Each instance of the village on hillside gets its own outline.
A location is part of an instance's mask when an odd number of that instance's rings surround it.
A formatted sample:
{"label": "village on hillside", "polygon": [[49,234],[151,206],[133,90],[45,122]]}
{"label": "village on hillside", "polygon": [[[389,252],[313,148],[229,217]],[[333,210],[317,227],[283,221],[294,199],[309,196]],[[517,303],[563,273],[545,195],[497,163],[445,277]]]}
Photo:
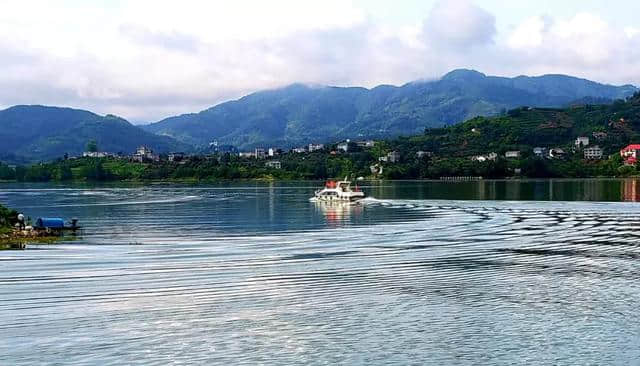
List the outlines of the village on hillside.
{"label": "village on hillside", "polygon": [[[91,143],[92,151],[85,151],[81,158],[108,158],[124,160],[129,162],[150,164],[167,162],[182,165],[195,161],[215,159],[220,161],[223,156],[232,156],[242,161],[262,161],[265,168],[278,170],[283,168],[282,159],[293,156],[304,156],[308,154],[324,154],[328,156],[347,156],[351,153],[368,151],[373,160],[369,166],[370,177],[382,177],[386,167],[405,162],[419,160],[440,160],[450,158],[431,151],[420,150],[404,153],[393,149],[385,140],[353,140],[348,139],[331,144],[311,143],[286,150],[278,147],[257,147],[250,151],[239,151],[236,147],[229,145],[219,145],[216,140],[209,145],[209,151],[198,153],[172,152],[160,155],[147,146],[139,146],[136,151],[129,155],[100,151]],[[593,132],[591,136],[577,136],[574,141],[563,146],[542,146],[534,147],[528,151],[520,150],[508,150],[501,153],[492,150],[482,154],[469,155],[465,158],[476,164],[491,163],[500,160],[516,162],[525,157],[550,161],[565,161],[569,159],[581,159],[586,162],[613,158],[614,155],[607,156],[598,143],[607,137],[606,132]],[[640,144],[629,144],[618,152],[623,166],[635,166],[640,158]],[[511,170],[513,177],[523,174],[521,168],[516,167]],[[74,160],[80,157],[65,157],[65,159]],[[440,177],[445,180],[451,177]]]}

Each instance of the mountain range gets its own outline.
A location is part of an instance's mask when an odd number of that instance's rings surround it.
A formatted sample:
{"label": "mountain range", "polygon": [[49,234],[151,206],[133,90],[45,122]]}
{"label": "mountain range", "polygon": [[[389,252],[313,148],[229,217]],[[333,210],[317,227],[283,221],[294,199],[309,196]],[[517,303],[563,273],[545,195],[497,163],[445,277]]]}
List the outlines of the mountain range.
{"label": "mountain range", "polygon": [[67,154],[80,155],[89,140],[95,140],[102,151],[131,153],[138,145],[147,145],[159,152],[204,150],[212,140],[246,149],[258,146],[288,147],[311,142],[326,142],[346,138],[378,138],[421,133],[426,128],[455,124],[476,116],[495,116],[518,106],[547,107],[562,107],[573,103],[588,104],[603,104],[633,95],[639,90],[632,85],[614,86],[563,75],[547,75],[536,77],[521,76],[513,78],[487,76],[474,70],[456,70],[435,81],[416,81],[400,86],[383,85],[370,89],[355,87],[342,87],[296,84],[277,89],[256,92],[236,100],[222,103],[200,112],[172,117],[145,126],[136,126],[121,118],[113,115],[101,116],[88,111],[66,108],[38,106],[16,106],[0,111],[0,160],[17,163],[47,160]]}
{"label": "mountain range", "polygon": [[454,70],[436,81],[416,81],[400,86],[383,85],[370,89],[354,87],[335,87],[294,84],[280,89],[257,92],[236,100],[220,104],[195,114],[187,114],[169,118],[143,127],[148,131],[172,137],[195,146],[207,145],[212,140],[245,148],[263,145],[288,146],[313,142],[362,137],[374,138],[421,133],[427,127],[440,127],[460,122],[476,116],[493,116],[518,106],[561,107],[580,100],[605,102],[630,96],[639,89],[630,85],[612,86],[563,75],[547,75],[536,77],[521,76],[513,78],[486,76],[476,70]]}

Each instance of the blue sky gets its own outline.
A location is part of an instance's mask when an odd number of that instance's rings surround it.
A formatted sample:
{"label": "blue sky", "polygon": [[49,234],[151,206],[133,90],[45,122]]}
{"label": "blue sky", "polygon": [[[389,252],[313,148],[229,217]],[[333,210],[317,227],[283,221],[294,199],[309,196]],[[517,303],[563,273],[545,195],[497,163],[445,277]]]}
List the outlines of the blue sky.
{"label": "blue sky", "polygon": [[473,68],[488,74],[509,76],[563,73],[614,84],[640,83],[640,23],[635,19],[640,12],[640,1],[563,0],[511,1],[489,0],[335,0],[313,1],[287,0],[255,1],[187,0],[179,2],[158,0],[100,1],[61,0],[57,1],[2,0],[0,7],[0,108],[18,104],[48,104],[88,109],[102,114],[113,113],[135,122],[150,122],[175,114],[193,112],[257,90],[275,88],[295,82],[372,87],[382,83],[399,85],[417,79],[434,79],[455,68]]}

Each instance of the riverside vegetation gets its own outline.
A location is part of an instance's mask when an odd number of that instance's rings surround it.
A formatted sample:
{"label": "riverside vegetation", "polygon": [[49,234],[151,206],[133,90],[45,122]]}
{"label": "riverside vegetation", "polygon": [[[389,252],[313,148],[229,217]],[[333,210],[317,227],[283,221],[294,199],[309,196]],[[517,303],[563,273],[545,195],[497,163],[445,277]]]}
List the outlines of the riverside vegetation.
{"label": "riverside vegetation", "polygon": [[[38,182],[84,180],[90,181],[185,180],[201,181],[227,179],[320,179],[350,175],[387,179],[437,179],[444,176],[480,176],[486,178],[501,178],[519,176],[536,178],[551,177],[620,177],[638,175],[638,166],[624,166],[617,151],[629,143],[640,142],[640,92],[625,100],[619,100],[609,105],[580,105],[562,109],[524,107],[511,110],[498,117],[477,117],[458,125],[442,128],[426,129],[423,134],[378,141],[373,148],[361,148],[351,143],[348,152],[336,152],[335,145],[309,153],[287,153],[274,158],[280,161],[282,169],[268,168],[264,159],[242,158],[232,154],[194,155],[181,162],[167,162],[140,163],[118,158],[98,158],[60,159],[52,162],[25,166],[10,167],[6,164],[0,165],[0,180]],[[575,148],[573,142],[577,136],[593,136],[595,132],[599,139],[590,138],[604,150],[604,158],[600,160],[584,160],[581,148]],[[538,147],[561,148],[568,153],[563,159],[548,159],[534,156],[532,149]],[[392,163],[379,163],[377,159],[391,151],[400,153],[400,161]],[[496,152],[499,157],[494,161],[475,162],[469,157]],[[505,159],[503,153],[514,150],[521,151],[520,159]],[[374,176],[370,168],[374,164],[383,165],[382,173]],[[418,157],[418,151],[426,151],[430,154]]]}

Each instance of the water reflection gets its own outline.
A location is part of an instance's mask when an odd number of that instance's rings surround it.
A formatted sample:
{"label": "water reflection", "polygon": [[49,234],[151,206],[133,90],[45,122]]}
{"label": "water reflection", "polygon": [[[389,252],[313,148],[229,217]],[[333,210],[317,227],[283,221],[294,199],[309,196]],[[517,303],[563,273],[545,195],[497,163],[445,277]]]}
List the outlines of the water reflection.
{"label": "water reflection", "polygon": [[314,202],[316,211],[320,212],[325,218],[327,223],[332,227],[345,225],[351,221],[351,219],[356,219],[363,214],[363,205],[359,203],[329,202]]}
{"label": "water reflection", "polygon": [[379,198],[428,199],[470,200],[551,201],[639,201],[640,197],[638,193],[640,180],[632,179],[594,179],[574,180],[552,179],[550,180],[486,180],[463,182],[442,182],[438,181],[418,182],[414,181],[396,182],[372,182],[370,186],[364,188],[370,195]]}
{"label": "water reflection", "polygon": [[640,181],[633,179],[623,180],[621,189],[622,195],[622,200],[625,201],[636,202],[640,201]]}

